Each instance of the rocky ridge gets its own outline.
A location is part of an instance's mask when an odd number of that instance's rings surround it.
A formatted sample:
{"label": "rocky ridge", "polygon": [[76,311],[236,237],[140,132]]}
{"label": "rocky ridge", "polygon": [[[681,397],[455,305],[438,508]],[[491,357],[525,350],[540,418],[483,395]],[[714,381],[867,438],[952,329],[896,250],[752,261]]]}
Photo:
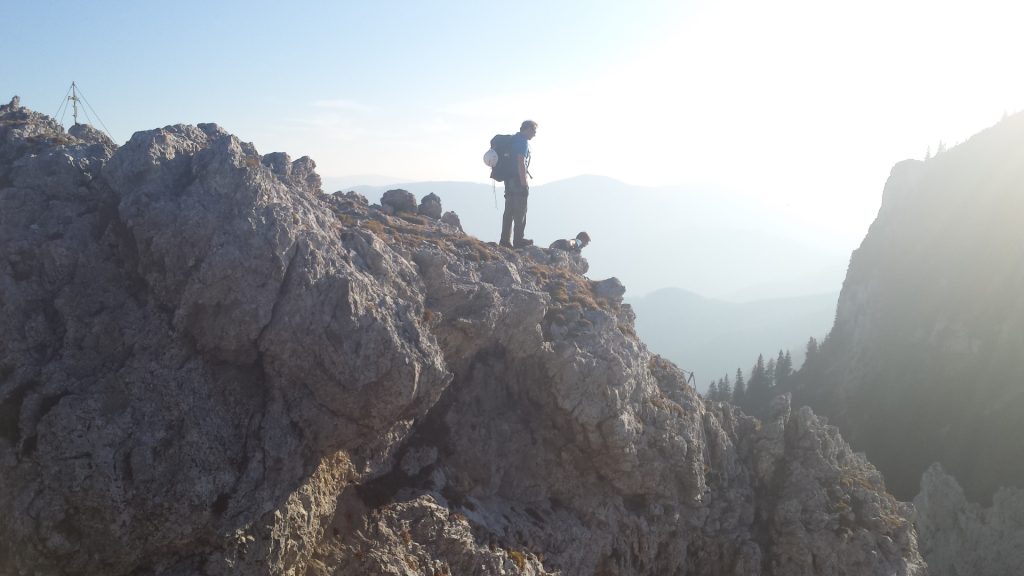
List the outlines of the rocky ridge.
{"label": "rocky ridge", "polygon": [[922,477],[921,490],[914,500],[916,511],[914,519],[920,538],[922,554],[926,557],[932,573],[953,576],[1000,576],[1019,573],[1024,564],[1024,490],[1017,488],[1001,488],[994,494],[992,506],[985,507],[969,502],[955,478],[946,473],[939,464],[933,464]]}
{"label": "rocky ridge", "polygon": [[396,192],[378,206],[355,194],[323,194],[313,160],[259,152],[211,123],[138,132],[119,149],[93,130],[65,131],[51,119],[16,105],[0,106],[0,447],[0,572],[14,574],[788,574],[924,574],[908,507],[887,494],[880,474],[821,419],[781,397],[763,422],[723,405],[706,405],[672,364],[648,352],[633,331],[634,317],[618,280],[590,281],[582,257],[535,247],[514,253],[466,235],[436,197],[417,205]]}

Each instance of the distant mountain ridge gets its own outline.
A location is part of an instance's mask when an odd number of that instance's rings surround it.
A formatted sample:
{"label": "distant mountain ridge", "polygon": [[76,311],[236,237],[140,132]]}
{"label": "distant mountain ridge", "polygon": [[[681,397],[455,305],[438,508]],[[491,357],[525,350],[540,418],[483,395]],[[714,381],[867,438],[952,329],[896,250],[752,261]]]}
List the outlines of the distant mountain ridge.
{"label": "distant mountain ridge", "polygon": [[671,288],[657,291],[644,297],[628,300],[637,314],[636,329],[651,350],[694,373],[698,387],[703,390],[712,381],[727,375],[732,380],[738,367],[746,374],[759,353],[770,359],[780,350],[790,351],[797,367],[803,362],[805,346],[810,337],[821,340],[834,320],[838,292],[808,296],[737,303],[707,298],[682,289]]}
{"label": "distant mountain ridge", "polygon": [[370,186],[384,186],[411,180],[397,177],[377,174],[355,174],[351,175],[336,177],[322,177],[322,184],[325,190],[333,191],[340,190],[346,190],[353,187]]}
{"label": "distant mountain ridge", "polygon": [[[595,277],[617,275],[627,287],[630,296],[640,296],[668,286],[682,286],[701,294],[723,299],[739,294],[750,300],[784,296],[800,296],[834,292],[840,288],[849,253],[822,245],[817,239],[789,237],[785,225],[765,228],[766,216],[761,208],[716,189],[656,188],[633,186],[607,177],[587,175],[537,186],[531,190],[527,229],[527,236],[544,246],[557,239],[571,237],[585,229],[594,240],[585,252]],[[420,197],[432,192],[441,197],[445,209],[457,212],[466,231],[484,240],[498,241],[503,200],[503,186],[463,182],[418,182],[383,186],[358,186],[350,188],[376,203],[388,188],[402,188]]]}

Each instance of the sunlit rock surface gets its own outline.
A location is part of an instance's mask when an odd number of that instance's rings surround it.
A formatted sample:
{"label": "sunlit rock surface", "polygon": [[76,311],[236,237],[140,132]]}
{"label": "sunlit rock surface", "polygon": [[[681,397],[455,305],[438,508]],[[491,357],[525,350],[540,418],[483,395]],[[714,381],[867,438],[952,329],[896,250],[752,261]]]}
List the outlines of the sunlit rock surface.
{"label": "sunlit rock surface", "polygon": [[438,220],[440,198],[422,211],[399,192],[382,208],[355,194],[323,194],[311,159],[263,154],[214,125],[177,126],[137,133],[119,149],[93,129],[67,133],[51,119],[22,108],[0,107],[0,515],[0,574],[744,574],[924,574],[907,508],[886,493],[879,473],[820,419],[780,398],[762,423],[725,406],[706,406],[675,366],[650,353],[638,339],[618,280],[590,281],[582,257],[535,247],[513,252],[462,234],[457,217]]}

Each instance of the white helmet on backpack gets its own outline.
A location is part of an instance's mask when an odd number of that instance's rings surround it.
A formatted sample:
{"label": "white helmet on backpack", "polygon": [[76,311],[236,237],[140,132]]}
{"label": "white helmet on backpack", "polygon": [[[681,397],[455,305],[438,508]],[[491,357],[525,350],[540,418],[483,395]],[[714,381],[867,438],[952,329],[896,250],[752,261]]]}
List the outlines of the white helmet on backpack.
{"label": "white helmet on backpack", "polygon": [[494,149],[490,149],[484,154],[483,159],[484,163],[489,167],[494,168],[497,164],[499,160],[498,153]]}

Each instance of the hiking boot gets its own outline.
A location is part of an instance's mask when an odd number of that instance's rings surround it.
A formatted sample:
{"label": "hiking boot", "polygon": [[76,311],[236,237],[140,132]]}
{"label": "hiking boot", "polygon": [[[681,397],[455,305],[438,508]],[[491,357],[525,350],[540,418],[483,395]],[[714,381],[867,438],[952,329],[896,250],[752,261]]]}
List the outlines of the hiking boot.
{"label": "hiking boot", "polygon": [[529,239],[516,240],[513,246],[516,248],[520,248],[530,246],[534,244],[533,240]]}
{"label": "hiking boot", "polygon": [[500,243],[499,241],[499,246],[510,249],[514,248],[513,247],[513,246],[510,242],[506,241],[501,241]]}

